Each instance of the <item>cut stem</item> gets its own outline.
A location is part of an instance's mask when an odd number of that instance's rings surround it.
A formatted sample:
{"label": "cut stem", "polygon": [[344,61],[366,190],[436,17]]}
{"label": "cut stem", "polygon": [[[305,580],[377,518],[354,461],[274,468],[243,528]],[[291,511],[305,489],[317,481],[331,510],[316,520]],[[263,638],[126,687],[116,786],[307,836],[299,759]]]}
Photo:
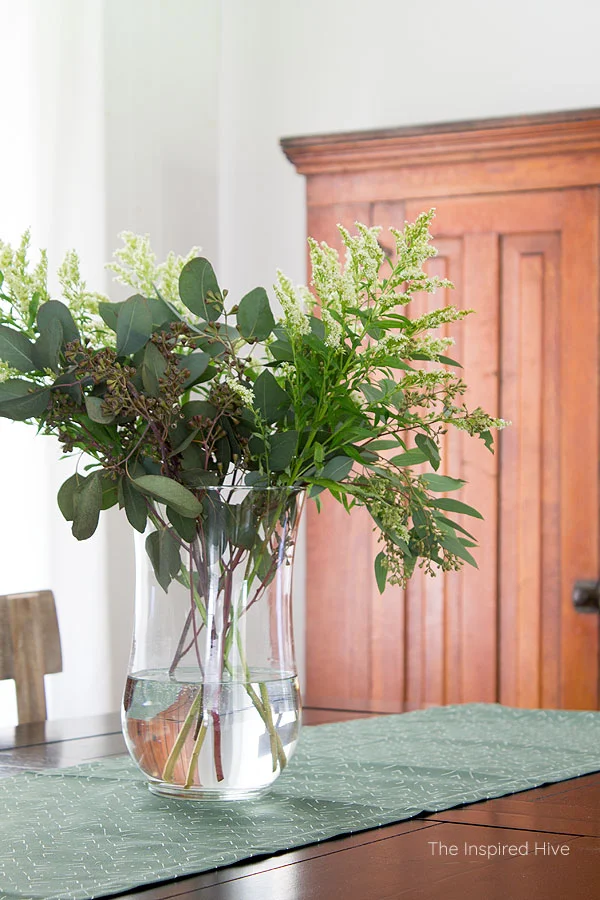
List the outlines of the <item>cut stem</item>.
{"label": "cut stem", "polygon": [[201,685],[192,703],[173,746],[166,761],[162,775],[163,782],[172,782],[175,766],[180,756],[198,710],[202,708],[203,692],[203,686]]}
{"label": "cut stem", "polygon": [[193,786],[195,772],[197,767],[198,758],[201,751],[208,728],[208,723],[206,711],[203,711],[199,729],[195,739],[194,745],[191,756],[184,788],[188,789]]}

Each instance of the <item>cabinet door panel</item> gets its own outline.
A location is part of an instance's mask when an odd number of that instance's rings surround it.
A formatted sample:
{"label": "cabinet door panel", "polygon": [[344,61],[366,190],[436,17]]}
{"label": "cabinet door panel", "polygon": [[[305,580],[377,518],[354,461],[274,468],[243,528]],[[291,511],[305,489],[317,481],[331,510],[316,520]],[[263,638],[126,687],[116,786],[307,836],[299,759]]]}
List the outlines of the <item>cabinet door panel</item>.
{"label": "cabinet door panel", "polygon": [[[366,517],[359,512],[349,523],[340,507],[334,514],[329,503],[325,518],[309,517],[309,568],[324,563],[322,546],[327,543],[326,573],[316,571],[308,587],[308,699],[311,705],[326,705],[334,683],[337,705],[350,707],[360,698],[360,708],[393,711],[440,703],[496,700],[518,706],[598,707],[598,618],[575,613],[570,599],[573,581],[598,576],[598,189],[585,189],[375,203],[369,215],[377,224],[398,226],[432,205],[438,208],[433,230],[440,253],[431,266],[457,284],[454,296],[433,298],[477,311],[452,329],[469,390],[466,401],[513,421],[491,456],[481,443],[453,430],[445,437],[443,450],[448,473],[468,480],[461,497],[481,510],[486,521],[469,520],[464,524],[481,540],[476,555],[479,567],[431,579],[417,573],[405,592],[393,588],[379,598],[371,571],[375,540]],[[408,312],[417,316],[433,299],[416,297]],[[351,632],[335,637],[330,629],[343,618]],[[327,614],[322,616],[323,578],[327,583]],[[318,207],[322,231],[328,218],[327,208]]]}

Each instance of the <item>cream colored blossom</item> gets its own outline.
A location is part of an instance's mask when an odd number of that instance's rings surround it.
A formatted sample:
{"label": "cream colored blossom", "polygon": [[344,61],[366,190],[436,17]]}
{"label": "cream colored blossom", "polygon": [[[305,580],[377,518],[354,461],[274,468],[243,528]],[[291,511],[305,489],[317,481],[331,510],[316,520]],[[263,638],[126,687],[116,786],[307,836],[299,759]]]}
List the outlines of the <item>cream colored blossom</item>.
{"label": "cream colored blossom", "polygon": [[324,308],[322,311],[322,320],[325,326],[325,342],[326,346],[335,349],[339,347],[342,339],[342,328],[339,322],[333,317],[328,309]]}
{"label": "cream colored blossom", "polygon": [[232,374],[227,374],[225,381],[228,386],[242,401],[247,407],[252,407],[254,402],[254,395],[252,391],[244,385]]}
{"label": "cream colored blossom", "polygon": [[298,292],[294,287],[290,279],[277,269],[277,281],[273,287],[277,298],[281,305],[284,315],[285,322],[291,338],[300,338],[304,335],[310,333],[310,322],[303,309],[302,301]]}
{"label": "cream colored blossom", "polygon": [[[181,304],[179,296],[179,277],[184,266],[192,259],[199,255],[202,250],[198,247],[193,247],[185,258],[170,252],[165,262],[159,264],[151,247],[149,234],[140,235],[129,231],[122,231],[119,236],[124,245],[113,253],[113,261],[107,264],[107,268],[115,274],[117,281],[130,286],[144,296],[155,296],[158,291],[162,297],[180,308]],[[189,310],[182,306],[186,311],[189,316]]]}
{"label": "cream colored blossom", "polygon": [[34,295],[38,295],[38,305],[48,299],[47,278],[47,256],[45,251],[41,251],[40,259],[37,265],[31,271],[28,256],[30,241],[30,231],[28,228],[23,234],[17,248],[13,248],[10,244],[0,241],[0,271],[3,277],[2,292],[11,298],[13,307],[28,326],[36,311],[31,312]]}
{"label": "cream colored blossom", "polygon": [[0,360],[0,383],[4,383],[11,378],[18,377],[21,373],[14,369],[4,362]]}
{"label": "cream colored blossom", "polygon": [[368,290],[373,291],[378,285],[379,274],[385,255],[383,250],[378,241],[378,236],[381,230],[378,226],[370,227],[358,222],[354,224],[359,234],[353,237],[342,225],[337,226],[344,244],[348,252],[347,266],[354,274],[355,282],[366,284]]}

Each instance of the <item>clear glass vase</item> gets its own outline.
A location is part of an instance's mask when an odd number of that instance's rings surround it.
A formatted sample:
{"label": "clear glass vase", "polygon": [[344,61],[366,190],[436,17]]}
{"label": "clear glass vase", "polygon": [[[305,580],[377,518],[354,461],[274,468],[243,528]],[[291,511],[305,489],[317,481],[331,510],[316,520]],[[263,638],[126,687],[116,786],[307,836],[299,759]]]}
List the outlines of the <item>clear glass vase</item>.
{"label": "clear glass vase", "polygon": [[129,753],[148,779],[150,790],[157,794],[201,800],[246,799],[260,795],[276,780],[295,750],[301,723],[301,705],[293,641],[291,598],[294,553],[304,494],[290,488],[206,488],[200,496],[203,515],[183,522],[176,512],[155,506],[150,516],[152,523],[144,535],[136,534],[136,606],[132,653],[123,702],[123,729]]}

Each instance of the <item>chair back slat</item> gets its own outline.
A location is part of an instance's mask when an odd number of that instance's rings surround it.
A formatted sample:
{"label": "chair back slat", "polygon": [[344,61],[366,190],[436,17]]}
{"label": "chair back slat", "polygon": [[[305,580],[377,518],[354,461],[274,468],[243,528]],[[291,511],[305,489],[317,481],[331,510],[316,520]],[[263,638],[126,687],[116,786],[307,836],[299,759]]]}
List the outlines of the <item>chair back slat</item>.
{"label": "chair back slat", "polygon": [[45,696],[44,675],[62,671],[62,659],[59,630],[54,599],[51,591],[35,592],[0,596],[0,679],[15,679],[19,723],[43,721],[47,716]]}

